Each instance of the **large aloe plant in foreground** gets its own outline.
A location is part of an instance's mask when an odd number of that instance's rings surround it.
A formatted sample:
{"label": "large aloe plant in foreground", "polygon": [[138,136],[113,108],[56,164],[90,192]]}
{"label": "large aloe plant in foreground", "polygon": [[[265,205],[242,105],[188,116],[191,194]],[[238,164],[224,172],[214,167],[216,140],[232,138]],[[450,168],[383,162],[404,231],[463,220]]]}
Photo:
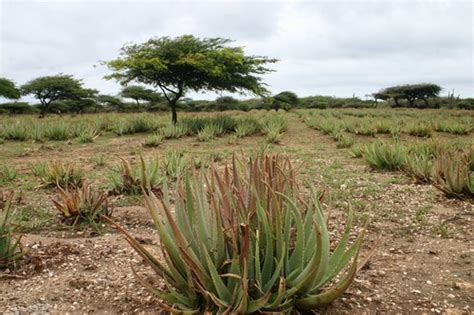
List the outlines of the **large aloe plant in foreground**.
{"label": "large aloe plant in foreground", "polygon": [[349,245],[353,213],[349,213],[343,234],[338,243],[331,252],[327,220],[323,212],[318,195],[313,192],[307,196],[301,193],[296,182],[295,173],[289,160],[273,156],[265,156],[256,159],[243,166],[234,160],[232,166],[219,171],[215,166],[208,172],[201,171],[191,174],[178,181],[175,206],[170,203],[169,194],[165,183],[161,199],[150,192],[145,193],[145,204],[153,219],[161,241],[162,258],[155,257],[122,228],[116,225],[131,245],[162,280],[164,287],[155,287],[137,275],[139,280],[159,298],[161,307],[168,312],[194,314],[208,312],[248,313],[259,312],[289,312],[295,309],[308,310],[331,302],[342,295],[352,282],[358,269],[357,259],[364,235],[364,231]]}

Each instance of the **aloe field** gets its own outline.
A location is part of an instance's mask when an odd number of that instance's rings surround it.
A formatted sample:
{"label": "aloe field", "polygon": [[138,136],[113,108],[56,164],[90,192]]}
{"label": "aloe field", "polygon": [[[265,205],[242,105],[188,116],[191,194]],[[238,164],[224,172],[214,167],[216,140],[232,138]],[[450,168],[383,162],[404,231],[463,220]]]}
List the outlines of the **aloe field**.
{"label": "aloe field", "polygon": [[416,313],[469,314],[473,304],[472,252],[474,201],[474,114],[468,110],[367,108],[363,109],[297,109],[286,112],[270,110],[228,111],[217,113],[181,113],[177,124],[170,123],[168,113],[108,113],[79,115],[49,116],[42,119],[27,115],[0,117],[0,308],[7,313],[121,312],[220,313],[298,313],[313,312],[325,314]]}

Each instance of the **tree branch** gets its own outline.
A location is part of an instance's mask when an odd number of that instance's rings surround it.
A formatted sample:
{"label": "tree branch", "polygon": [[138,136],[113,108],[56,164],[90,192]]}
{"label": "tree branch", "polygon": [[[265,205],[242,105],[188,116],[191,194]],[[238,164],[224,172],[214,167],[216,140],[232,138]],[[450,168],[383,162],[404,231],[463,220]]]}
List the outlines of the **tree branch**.
{"label": "tree branch", "polygon": [[164,89],[164,87],[162,85],[158,84],[159,87],[162,91],[165,97],[169,104],[170,102],[171,104],[171,101],[166,92]]}

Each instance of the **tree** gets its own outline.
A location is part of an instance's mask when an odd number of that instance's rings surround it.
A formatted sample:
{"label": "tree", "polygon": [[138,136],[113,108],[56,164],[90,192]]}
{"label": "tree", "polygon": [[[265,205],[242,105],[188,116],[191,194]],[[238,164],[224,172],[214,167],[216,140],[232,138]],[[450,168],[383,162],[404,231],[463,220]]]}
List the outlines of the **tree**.
{"label": "tree", "polygon": [[257,95],[261,95],[267,92],[259,75],[273,71],[263,66],[268,63],[273,63],[277,60],[259,56],[246,56],[241,47],[227,47],[231,40],[220,38],[211,38],[199,39],[189,34],[174,38],[165,37],[149,39],[146,43],[125,45],[122,49],[120,58],[104,63],[114,72],[105,78],[118,80],[122,85],[133,81],[138,83],[150,85],[161,90],[171,108],[173,124],[177,122],[177,101],[189,91],[207,91],[218,92],[225,91],[242,93],[249,92]]}
{"label": "tree", "polygon": [[56,110],[59,113],[63,112],[76,113],[92,112],[97,111],[98,107],[97,99],[97,95],[98,91],[93,89],[82,89],[72,98],[63,99],[56,101],[50,105],[49,109],[50,113]]}
{"label": "tree", "polygon": [[4,111],[9,113],[10,114],[20,114],[31,113],[35,111],[34,107],[30,106],[28,103],[24,102],[11,102],[7,103],[1,103],[0,106],[0,112]]}
{"label": "tree", "polygon": [[3,97],[9,99],[19,99],[21,96],[20,90],[15,86],[15,83],[8,79],[4,78],[0,78],[0,97]]}
{"label": "tree", "polygon": [[218,97],[215,101],[216,110],[221,111],[236,109],[239,102],[238,100],[230,96],[220,96],[222,97]]}
{"label": "tree", "polygon": [[99,105],[104,107],[111,108],[114,110],[116,110],[120,109],[123,105],[123,104],[120,98],[114,96],[101,94],[97,96],[96,101]]}
{"label": "tree", "polygon": [[157,93],[150,89],[147,89],[141,86],[127,86],[122,89],[121,93],[120,93],[122,97],[127,98],[129,98],[135,100],[138,109],[140,109],[140,101],[147,102],[151,102],[155,103],[160,101],[162,100],[162,96],[158,93]]}
{"label": "tree", "polygon": [[297,105],[299,100],[298,101],[298,97],[294,92],[288,91],[284,91],[274,96],[271,102],[271,107],[277,111],[281,108],[285,110],[287,110]]}
{"label": "tree", "polygon": [[395,86],[386,88],[378,92],[373,94],[375,99],[387,100],[391,99],[395,102],[395,106],[400,107],[401,105],[399,101],[402,100],[407,100],[409,104],[409,107],[423,107],[419,105],[415,106],[415,100],[422,100],[424,103],[424,107],[429,107],[428,99],[433,97],[437,97],[441,91],[441,87],[435,84],[427,83],[420,83],[422,84],[405,85]]}
{"label": "tree", "polygon": [[51,104],[56,101],[61,100],[78,100],[90,97],[90,96],[94,90],[83,89],[81,81],[74,78],[70,75],[59,74],[55,76],[44,76],[30,81],[22,86],[21,89],[23,95],[33,95],[40,101],[41,107],[39,118],[43,118],[46,115]]}

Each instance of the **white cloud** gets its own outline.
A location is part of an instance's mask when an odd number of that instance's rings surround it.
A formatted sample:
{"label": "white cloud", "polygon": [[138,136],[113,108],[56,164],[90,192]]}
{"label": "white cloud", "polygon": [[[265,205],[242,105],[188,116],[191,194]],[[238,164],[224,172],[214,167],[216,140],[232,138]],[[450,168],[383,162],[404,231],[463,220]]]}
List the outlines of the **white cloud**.
{"label": "white cloud", "polygon": [[[349,96],[355,93],[360,97],[391,84],[430,82],[439,84],[447,90],[454,88],[464,96],[473,96],[473,4],[469,1],[336,1],[317,2],[291,1],[124,1],[22,1],[0,0],[0,76],[8,77],[20,84],[38,76],[60,73],[69,73],[83,79],[87,86],[112,94],[118,91],[120,85],[102,79],[108,69],[98,65],[99,61],[117,58],[121,46],[127,42],[141,42],[153,36],[175,36],[189,33],[202,37],[222,37],[234,39],[236,45],[245,46],[248,53],[274,57],[282,60],[273,66],[277,71],[265,77],[271,91],[292,90],[301,95],[323,94]],[[214,94],[191,96],[213,98]]]}

